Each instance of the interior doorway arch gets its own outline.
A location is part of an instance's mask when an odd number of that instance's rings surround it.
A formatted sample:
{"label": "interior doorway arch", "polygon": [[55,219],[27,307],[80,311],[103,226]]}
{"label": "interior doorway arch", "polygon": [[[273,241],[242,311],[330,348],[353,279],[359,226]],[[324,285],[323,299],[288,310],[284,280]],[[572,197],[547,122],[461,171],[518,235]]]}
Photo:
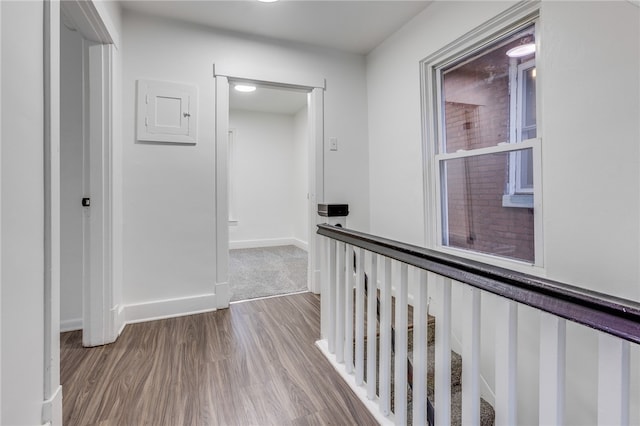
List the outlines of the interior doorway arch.
{"label": "interior doorway arch", "polygon": [[216,192],[215,196],[216,206],[215,228],[216,232],[216,299],[218,308],[228,308],[231,295],[228,277],[229,247],[228,215],[229,209],[228,199],[229,195],[228,184],[229,171],[228,164],[229,104],[229,92],[230,82],[249,82],[267,86],[306,91],[308,95],[307,99],[309,138],[309,192],[307,210],[309,231],[308,290],[320,294],[320,268],[321,250],[315,230],[319,220],[316,210],[317,204],[324,202],[324,124],[323,120],[325,80],[308,76],[274,75],[252,75],[240,70],[233,70],[214,65],[216,113],[216,165]]}

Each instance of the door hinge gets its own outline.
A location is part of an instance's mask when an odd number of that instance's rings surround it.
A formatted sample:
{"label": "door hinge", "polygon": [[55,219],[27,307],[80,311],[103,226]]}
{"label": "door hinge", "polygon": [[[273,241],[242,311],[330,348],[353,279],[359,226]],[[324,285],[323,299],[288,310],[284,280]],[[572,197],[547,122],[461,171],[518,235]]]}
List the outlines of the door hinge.
{"label": "door hinge", "polygon": [[85,207],[89,207],[90,205],[90,198],[82,198],[82,206]]}

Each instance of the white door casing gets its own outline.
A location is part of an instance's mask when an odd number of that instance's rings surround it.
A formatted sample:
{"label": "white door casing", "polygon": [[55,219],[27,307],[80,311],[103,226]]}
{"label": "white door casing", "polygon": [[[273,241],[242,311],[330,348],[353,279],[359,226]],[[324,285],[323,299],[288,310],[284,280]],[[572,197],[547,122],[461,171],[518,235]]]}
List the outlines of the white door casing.
{"label": "white door casing", "polygon": [[85,164],[89,168],[83,172],[88,187],[85,193],[90,199],[90,207],[85,207],[84,263],[83,304],[83,346],[95,346],[113,342],[117,337],[113,299],[112,260],[112,102],[112,45],[87,43],[85,48],[88,70],[87,92],[85,96],[86,130],[84,147],[89,151],[85,158]]}
{"label": "white door casing", "polygon": [[309,237],[308,289],[315,293],[320,293],[320,254],[319,241],[316,234],[316,224],[320,222],[315,207],[324,200],[324,101],[325,79],[295,75],[248,75],[244,69],[229,69],[214,65],[216,116],[216,183],[215,187],[216,215],[215,219],[216,239],[216,301],[218,309],[229,307],[230,293],[228,277],[229,247],[228,216],[229,210],[228,163],[229,107],[229,80],[240,80],[284,88],[301,89],[308,92],[308,123],[310,143],[309,156],[309,195],[308,199]]}
{"label": "white door casing", "polygon": [[60,228],[60,77],[60,2],[54,1],[44,1],[44,78],[44,171],[44,263],[44,368],[42,422],[57,425],[62,425],[62,390],[60,382]]}
{"label": "white door casing", "polygon": [[216,281],[215,291],[217,308],[227,308],[231,297],[228,280],[228,240],[229,236],[228,225],[228,143],[229,121],[229,85],[227,76],[215,76],[215,96],[216,108],[215,127],[216,145],[215,149],[216,155],[215,189],[216,215],[215,221],[216,249]]}
{"label": "white door casing", "polygon": [[317,213],[317,204],[324,202],[324,125],[323,121],[324,107],[324,89],[314,88],[308,96],[308,125],[311,144],[309,151],[309,164],[308,171],[309,175],[308,220],[309,227],[308,240],[309,253],[308,276],[309,290],[316,294],[321,294],[321,281],[320,277],[322,249],[321,242],[316,233],[316,226],[324,221]]}
{"label": "white door casing", "polygon": [[[0,59],[2,56],[2,39],[2,2],[0,2]],[[0,246],[0,302],[2,299],[2,254],[1,243]],[[0,177],[2,174],[1,168],[2,160],[2,137],[0,131]],[[2,313],[1,302],[0,305],[0,344],[2,341]],[[2,418],[2,386],[0,386],[0,422]],[[2,222],[2,207],[1,184],[0,187],[0,225]],[[0,385],[2,382],[2,355],[0,351]],[[0,99],[2,99],[2,78],[1,66],[0,69]],[[2,112],[1,101],[0,104],[0,130],[2,127]],[[0,227],[0,241],[2,241],[2,235],[1,224]],[[49,332],[45,329],[45,333]],[[45,376],[45,380],[47,380],[46,375]]]}

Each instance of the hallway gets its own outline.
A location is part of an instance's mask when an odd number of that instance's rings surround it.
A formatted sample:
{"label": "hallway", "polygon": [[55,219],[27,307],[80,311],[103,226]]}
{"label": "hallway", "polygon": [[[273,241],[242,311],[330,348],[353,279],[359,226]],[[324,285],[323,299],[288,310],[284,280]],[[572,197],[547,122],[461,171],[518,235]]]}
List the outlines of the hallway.
{"label": "hallway", "polygon": [[128,325],[116,343],[96,348],[81,348],[81,332],[62,333],[61,338],[61,378],[64,395],[63,402],[64,424],[69,426],[93,424],[110,425],[238,425],[377,424],[371,416],[314,345],[320,334],[319,297],[309,293],[232,304],[229,309],[210,313]]}

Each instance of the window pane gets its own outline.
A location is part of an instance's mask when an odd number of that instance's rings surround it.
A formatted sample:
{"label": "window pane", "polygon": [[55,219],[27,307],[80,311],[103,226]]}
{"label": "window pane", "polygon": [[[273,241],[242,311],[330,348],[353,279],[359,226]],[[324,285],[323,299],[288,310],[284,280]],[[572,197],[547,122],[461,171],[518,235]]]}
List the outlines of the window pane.
{"label": "window pane", "polygon": [[[520,103],[515,98],[517,90],[518,65],[535,60],[535,53],[530,53],[516,58],[508,56],[507,52],[516,47],[534,43],[533,25],[505,39],[498,40],[478,53],[468,57],[444,69],[441,75],[443,126],[443,147],[439,152],[451,153],[460,150],[468,150],[492,146],[502,142],[516,142],[516,131],[512,133],[511,128],[516,126],[516,109]],[[535,75],[532,67],[524,73],[530,79],[524,84],[526,92],[533,94],[532,99],[527,101],[526,107],[533,105],[532,110],[535,115]],[[532,118],[527,115],[526,120]]]}
{"label": "window pane", "polygon": [[534,66],[524,71],[523,80],[523,94],[524,98],[523,115],[523,130],[533,128],[533,135],[527,134],[523,139],[535,138],[536,115],[536,109],[535,68]]}
{"label": "window pane", "polygon": [[516,193],[531,193],[533,190],[533,159],[531,150],[523,150],[517,152],[516,156],[517,158],[516,170],[517,176],[517,180]]}
{"label": "window pane", "polygon": [[[517,208],[503,207],[502,199],[508,182],[510,152],[441,161],[443,191],[443,245],[471,250],[525,261],[534,262],[534,216],[532,208]],[[517,151],[524,157],[531,157],[531,149]]]}

